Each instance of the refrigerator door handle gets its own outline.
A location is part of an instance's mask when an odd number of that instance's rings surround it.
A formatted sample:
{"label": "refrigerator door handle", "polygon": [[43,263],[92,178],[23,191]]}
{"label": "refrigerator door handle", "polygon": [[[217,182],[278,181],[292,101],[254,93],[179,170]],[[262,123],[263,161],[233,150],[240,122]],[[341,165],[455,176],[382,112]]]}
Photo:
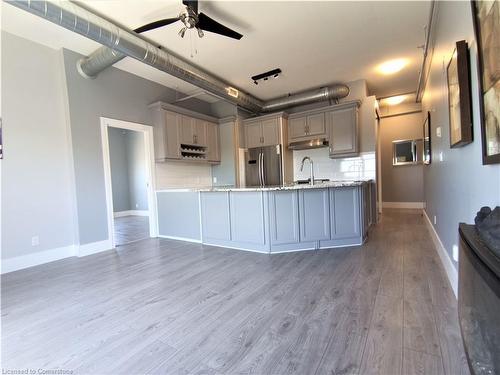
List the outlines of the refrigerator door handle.
{"label": "refrigerator door handle", "polygon": [[265,162],[264,158],[265,158],[264,152],[262,152],[262,166],[261,170],[262,176],[262,186],[266,186],[265,173],[264,169],[265,167]]}
{"label": "refrigerator door handle", "polygon": [[262,160],[263,162],[263,156],[262,152],[259,152],[258,164],[259,182],[261,187],[263,186],[262,171],[263,165]]}

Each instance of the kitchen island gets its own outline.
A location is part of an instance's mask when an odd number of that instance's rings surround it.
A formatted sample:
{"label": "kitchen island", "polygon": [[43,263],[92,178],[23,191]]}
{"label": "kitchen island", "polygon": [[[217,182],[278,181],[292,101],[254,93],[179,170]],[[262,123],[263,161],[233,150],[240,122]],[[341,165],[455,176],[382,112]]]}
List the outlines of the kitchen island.
{"label": "kitchen island", "polygon": [[157,192],[159,236],[163,237],[237,249],[267,253],[276,253],[360,245],[366,240],[369,226],[375,221],[376,214],[375,203],[375,184],[371,181],[346,181],[330,182],[313,185],[294,185],[274,187],[237,188],[231,187],[162,190]]}

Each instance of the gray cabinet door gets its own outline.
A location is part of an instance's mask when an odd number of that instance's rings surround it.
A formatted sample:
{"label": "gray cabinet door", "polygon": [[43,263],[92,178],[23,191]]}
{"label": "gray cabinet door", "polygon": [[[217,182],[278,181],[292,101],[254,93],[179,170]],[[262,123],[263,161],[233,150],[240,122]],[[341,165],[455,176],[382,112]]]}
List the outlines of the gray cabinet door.
{"label": "gray cabinet door", "polygon": [[197,192],[157,192],[158,219],[158,225],[159,235],[181,239],[198,241],[201,239],[200,232],[200,212],[199,197]]}
{"label": "gray cabinet door", "polygon": [[361,187],[340,187],[338,188],[330,188],[330,209],[331,215],[330,219],[331,225],[331,239],[340,239],[358,237],[361,235],[360,221],[360,191]]}
{"label": "gray cabinet door", "polygon": [[262,146],[262,126],[260,120],[255,122],[251,122],[244,125],[245,137],[245,143],[247,148],[253,148]]}
{"label": "gray cabinet door", "polygon": [[302,138],[306,136],[306,117],[304,116],[305,117],[294,118],[290,118],[288,121],[288,135],[290,140],[293,140]]}
{"label": "gray cabinet door", "polygon": [[182,144],[186,144],[193,145],[194,143],[194,118],[192,118],[188,116],[183,115],[179,115],[180,117],[180,143]]}
{"label": "gray cabinet door", "polygon": [[329,196],[328,189],[322,189],[317,188],[313,189],[304,189],[299,191],[299,206],[300,228],[300,240],[303,242],[310,241],[325,240],[330,239],[330,227]]}
{"label": "gray cabinet door", "polygon": [[219,138],[220,140],[219,131],[219,125],[212,123],[206,123],[207,153],[207,161],[220,162],[221,158],[220,155],[220,151]]}
{"label": "gray cabinet door", "polygon": [[270,193],[269,207],[270,221],[270,238],[273,245],[298,243],[300,239],[299,234],[300,229],[299,224],[298,191],[277,191]]}
{"label": "gray cabinet door", "polygon": [[274,118],[265,120],[261,121],[262,129],[262,146],[269,146],[281,144],[280,143],[279,121],[278,118]]}
{"label": "gray cabinet door", "polygon": [[180,152],[179,131],[179,115],[172,112],[165,112],[164,137],[164,144],[165,158],[174,159],[179,159],[181,156]]}
{"label": "gray cabinet door", "polygon": [[230,205],[231,227],[231,240],[235,242],[235,246],[245,246],[245,244],[251,244],[266,245],[266,240],[265,230],[266,224],[264,213],[264,197],[263,192],[256,191],[252,192],[230,192]]}
{"label": "gray cabinet door", "polygon": [[330,148],[329,146],[330,157],[351,155],[355,155],[358,153],[357,116],[357,108],[349,108],[347,109],[333,111],[328,113],[329,131],[329,138]]}
{"label": "gray cabinet door", "polygon": [[202,232],[203,241],[212,239],[219,240],[230,240],[231,230],[230,223],[229,196],[229,192],[201,192],[201,210]]}
{"label": "gray cabinet door", "polygon": [[193,132],[194,144],[197,145],[203,146],[207,146],[207,130],[206,128],[207,122],[204,121],[199,119],[193,119]]}
{"label": "gray cabinet door", "polygon": [[306,131],[308,136],[318,135],[322,135],[326,134],[325,118],[325,114],[323,113],[320,113],[316,114],[308,115],[306,119],[307,126]]}

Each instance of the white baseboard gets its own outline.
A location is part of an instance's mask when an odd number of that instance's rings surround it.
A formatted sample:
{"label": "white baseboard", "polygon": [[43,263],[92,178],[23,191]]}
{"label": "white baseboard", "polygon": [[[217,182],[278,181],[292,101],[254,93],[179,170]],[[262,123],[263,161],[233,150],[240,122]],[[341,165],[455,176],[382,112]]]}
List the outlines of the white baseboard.
{"label": "white baseboard", "polygon": [[21,256],[11,258],[3,259],[1,263],[1,274],[3,274],[43,264],[75,256],[81,257],[93,254],[112,249],[111,242],[110,240],[96,242],[82,245],[72,245],[36,252]]}
{"label": "white baseboard", "polygon": [[189,238],[179,237],[172,236],[158,235],[159,238],[163,238],[167,239],[183,241],[197,243],[202,243],[202,241],[200,240],[193,239]]}
{"label": "white baseboard", "polygon": [[431,235],[431,237],[435,246],[440,259],[452,288],[456,298],[458,298],[458,272],[456,268],[455,268],[451,259],[429,218],[425,210],[423,211],[427,226]]}
{"label": "white baseboard", "polygon": [[425,202],[383,202],[382,205],[383,208],[391,208],[410,209],[421,209],[425,208]]}
{"label": "white baseboard", "polygon": [[114,212],[113,215],[116,219],[116,217],[133,216],[149,216],[149,211],[147,210],[126,210],[128,211],[124,211]]}
{"label": "white baseboard", "polygon": [[111,240],[107,239],[109,240],[100,241],[82,245],[79,246],[77,256],[81,257],[94,254],[105,251],[113,249]]}
{"label": "white baseboard", "polygon": [[70,244],[69,246],[61,247],[37,252],[21,256],[4,259],[2,260],[1,273],[3,274],[27,268],[51,262],[70,257],[75,256],[75,246]]}

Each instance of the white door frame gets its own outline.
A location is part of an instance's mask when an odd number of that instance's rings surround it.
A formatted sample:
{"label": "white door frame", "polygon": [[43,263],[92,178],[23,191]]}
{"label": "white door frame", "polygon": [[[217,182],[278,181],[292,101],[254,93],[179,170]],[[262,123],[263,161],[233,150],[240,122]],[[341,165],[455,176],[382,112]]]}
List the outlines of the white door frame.
{"label": "white door frame", "polygon": [[114,230],[114,217],[111,173],[108,128],[111,127],[142,132],[144,139],[145,150],[147,190],[148,200],[149,221],[150,237],[158,237],[158,229],[157,208],[155,190],[156,192],[155,181],[155,165],[153,135],[153,127],[147,125],[108,118],[100,117],[101,129],[101,135],[103,155],[103,161],[105,184],[107,214],[108,236],[113,248],[115,247]]}

